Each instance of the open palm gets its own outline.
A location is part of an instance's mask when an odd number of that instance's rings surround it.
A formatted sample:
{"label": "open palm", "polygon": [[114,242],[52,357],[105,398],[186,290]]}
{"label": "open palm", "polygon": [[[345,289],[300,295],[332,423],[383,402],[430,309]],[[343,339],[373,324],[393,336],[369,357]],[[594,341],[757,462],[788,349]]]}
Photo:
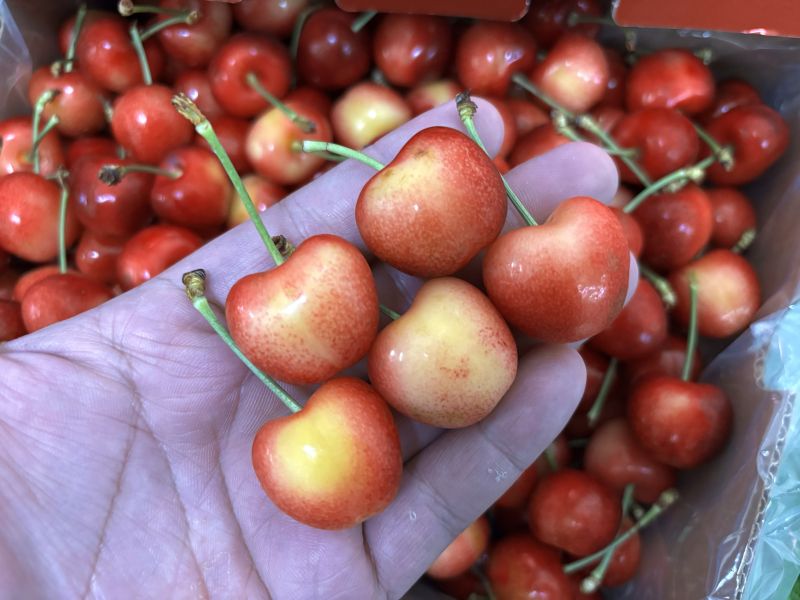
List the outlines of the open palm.
{"label": "open palm", "polygon": [[[262,491],[251,467],[250,446],[260,424],[288,412],[231,354],[182,295],[181,273],[200,267],[209,272],[208,298],[220,305],[236,279],[270,265],[253,227],[249,223],[227,233],[155,279],[90,312],[0,347],[0,596],[19,598],[123,597],[184,598],[400,598],[458,532],[485,510],[556,436],[578,403],[586,376],[576,352],[561,346],[537,347],[522,357],[518,380],[493,414],[480,425],[443,433],[398,418],[406,464],[400,493],[388,509],[360,527],[334,532],[313,530],[294,521],[275,508]],[[359,189],[371,174],[369,168],[349,160],[272,208],[264,218],[270,230],[297,243],[316,232],[332,232],[361,245],[352,215]],[[602,151],[586,144],[569,144],[513,170],[508,179],[539,218],[547,215],[559,201],[579,193],[608,201],[616,188],[616,170]],[[460,127],[454,105],[428,112],[380,141],[367,152],[386,163],[414,132],[434,124]],[[406,308],[420,282],[379,264],[375,270],[382,302],[399,310]],[[502,129],[498,114],[482,101],[475,120],[490,149],[499,147]],[[310,390],[288,388],[298,400],[305,400]]]}

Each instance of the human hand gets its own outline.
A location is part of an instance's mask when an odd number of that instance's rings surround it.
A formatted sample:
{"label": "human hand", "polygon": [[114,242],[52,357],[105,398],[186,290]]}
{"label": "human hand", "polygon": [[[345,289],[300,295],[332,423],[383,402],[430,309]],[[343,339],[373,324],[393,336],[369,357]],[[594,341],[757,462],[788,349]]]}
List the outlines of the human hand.
{"label": "human hand", "polygon": [[[440,551],[512,484],[517,475],[539,455],[563,427],[580,399],[585,379],[583,363],[573,350],[556,346],[537,346],[522,357],[517,381],[495,411],[482,423],[465,429],[443,432],[398,418],[406,465],[399,495],[384,512],[358,527],[342,531],[318,531],[299,524],[275,509],[261,489],[252,469],[250,448],[255,433],[264,421],[287,414],[285,407],[238,362],[184,297],[180,274],[201,267],[209,273],[207,297],[221,305],[234,281],[271,264],[251,224],[227,233],[155,279],[90,312],[0,347],[0,505],[0,592],[7,597],[261,597],[293,600],[311,598],[398,598],[417,580]],[[334,233],[362,246],[352,214],[359,189],[372,173],[366,166],[349,160],[271,208],[264,217],[271,231],[296,243],[318,232]],[[615,166],[600,149],[586,144],[570,144],[512,170],[507,178],[539,220],[562,200],[578,194],[609,201],[617,185]],[[434,123],[462,128],[452,103],[425,114],[383,138],[366,152],[386,163],[413,133]],[[402,312],[421,282],[383,265],[374,266],[381,301]],[[500,147],[502,124],[495,110],[480,100],[476,123],[489,150]],[[288,387],[297,399],[307,398],[310,390]]]}

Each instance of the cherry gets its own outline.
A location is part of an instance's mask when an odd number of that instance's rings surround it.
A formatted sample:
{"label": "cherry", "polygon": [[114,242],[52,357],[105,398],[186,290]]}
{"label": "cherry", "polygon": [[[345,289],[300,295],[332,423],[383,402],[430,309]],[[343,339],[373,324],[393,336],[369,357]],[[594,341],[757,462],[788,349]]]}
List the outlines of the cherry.
{"label": "cherry", "polygon": [[619,220],[623,228],[629,247],[631,253],[638,259],[640,256],[644,246],[644,233],[642,228],[638,221],[631,215],[616,207],[611,208]]}
{"label": "cherry", "polygon": [[708,253],[671,274],[669,280],[675,292],[677,300],[674,312],[677,321],[685,325],[689,322],[690,306],[689,282],[692,275],[698,283],[698,332],[705,337],[724,338],[739,332],[749,325],[760,304],[760,288],[754,269],[747,260],[729,250],[717,249]]}
{"label": "cherry", "polygon": [[537,541],[528,534],[518,534],[503,538],[491,548],[487,568],[487,575],[497,600],[526,600],[532,598],[544,600],[572,600],[572,585],[570,580],[563,572],[559,555],[555,550]]}
{"label": "cherry", "polygon": [[536,538],[579,557],[591,554],[603,548],[615,538],[621,518],[620,502],[616,493],[585,472],[571,469],[566,469],[552,474],[542,480],[534,491],[528,507],[529,524]]}
{"label": "cherry", "polygon": [[195,69],[185,69],[178,75],[173,84],[173,90],[177,93],[183,93],[192,100],[206,117],[212,120],[225,114],[224,110],[217,101],[212,91],[210,80],[208,74],[205,70]]}
{"label": "cherry", "polygon": [[[129,27],[125,20],[114,14],[103,14],[85,22],[78,38],[76,54],[81,71],[99,86],[109,91],[120,93],[144,83],[142,70],[130,36]],[[153,79],[158,80],[164,65],[164,55],[156,39],[149,39],[143,42],[147,60]]]}
{"label": "cherry", "polygon": [[678,110],[688,115],[695,115],[710,107],[714,99],[715,88],[713,76],[709,68],[689,50],[671,48],[660,50],[640,58],[631,69],[626,82],[626,104],[629,111],[636,111],[643,108],[669,108]]}
{"label": "cherry", "polygon": [[557,147],[570,142],[570,139],[557,132],[552,123],[546,123],[535,128],[531,131],[523,136],[519,137],[513,149],[509,158],[509,163],[512,168],[531,159],[546,153]]}
{"label": "cherry", "polygon": [[[665,108],[646,108],[624,116],[611,132],[618,145],[624,148],[631,148],[637,151],[636,161],[642,167],[649,177],[655,180],[693,163],[697,157],[700,149],[700,141],[692,124],[686,117],[674,110]],[[629,183],[639,183],[638,178],[619,160],[618,166],[622,180]]]}
{"label": "cherry", "polygon": [[0,299],[0,342],[6,342],[23,336],[26,332],[22,317],[21,308],[19,303],[10,300]]}
{"label": "cherry", "polygon": [[546,455],[547,452],[551,452],[551,458],[555,463],[557,469],[565,468],[569,464],[570,456],[570,449],[565,436],[559,435],[544,454],[539,456],[530,467],[525,470],[505,493],[494,503],[494,510],[503,509],[521,509],[526,506],[536,483],[538,479],[552,471],[552,467]]}
{"label": "cherry", "polygon": [[172,225],[155,225],[143,229],[127,241],[117,261],[117,278],[123,290],[129,290],[152,278],[202,246],[203,240],[189,229]]}
{"label": "cherry", "polygon": [[28,290],[36,283],[52,275],[59,274],[60,270],[58,265],[44,265],[27,271],[17,279],[12,291],[11,299],[17,302],[21,302]]}
{"label": "cherry", "polygon": [[673,469],[653,459],[636,440],[625,418],[616,418],[603,424],[592,434],[584,455],[584,467],[587,472],[605,484],[621,493],[628,484],[634,484],[634,497],[637,501],[647,504],[655,503],[663,492],[676,484],[676,474]]}
{"label": "cherry", "polygon": [[190,142],[193,136],[193,130],[191,124],[177,113],[171,103],[173,92],[170,88],[160,85],[140,85],[130,89],[116,99],[114,105],[111,126],[114,137],[123,148],[128,151],[133,159],[148,164],[158,164],[171,151]]}
{"label": "cherry", "polygon": [[72,141],[67,148],[66,157],[66,167],[71,171],[77,168],[79,164],[83,159],[95,156],[116,156],[119,148],[113,139],[105,137],[82,137]]}
{"label": "cherry", "polygon": [[[17,172],[29,172],[33,170],[32,155],[32,127],[30,119],[20,117],[0,121],[0,176]],[[64,158],[61,143],[57,132],[52,131],[45,135],[38,148],[41,174],[45,176],[52,175],[64,162]]]}
{"label": "cherry", "polygon": [[[392,415],[384,401],[367,383],[355,378],[343,377],[326,382],[310,397],[302,411],[292,415],[266,422],[256,434],[252,450],[253,466],[262,487],[275,505],[294,519],[313,527],[325,529],[343,529],[355,526],[384,509],[394,498],[399,487],[402,473],[402,458],[399,439]],[[320,243],[320,236],[307,240],[304,244]]]}
{"label": "cherry", "polygon": [[[687,342],[685,338],[669,335],[664,343],[658,350],[644,357],[624,363],[623,368],[625,380],[632,389],[642,378],[654,375],[669,375],[677,378],[681,377],[683,365],[686,360]],[[692,361],[692,369],[689,379],[693,380],[699,377],[702,365],[699,353],[695,350]]]}
{"label": "cherry", "polygon": [[[709,181],[721,185],[739,185],[750,182],[758,177],[780,158],[788,146],[789,131],[786,123],[778,112],[764,105],[739,106],[720,116],[709,121],[707,125],[708,134],[722,146],[732,145],[734,162],[732,169],[726,170],[719,162],[710,166],[707,173]],[[708,155],[711,150],[705,149],[703,154]]]}
{"label": "cherry", "polygon": [[0,274],[6,271],[9,265],[11,257],[8,253],[0,249]]}
{"label": "cherry", "polygon": [[609,69],[609,76],[605,93],[601,99],[598,107],[612,107],[621,109],[624,108],[626,91],[626,81],[628,77],[628,68],[620,52],[609,48],[604,48],[604,53],[608,63]]}
{"label": "cherry", "polygon": [[[33,173],[20,172],[0,177],[0,246],[6,251],[28,261],[41,263],[53,260],[58,254],[58,226],[61,191],[58,184]],[[79,229],[74,210],[67,210],[66,219],[66,245],[71,246],[78,237]]]}
{"label": "cherry", "polygon": [[387,81],[394,85],[405,87],[412,87],[426,81],[434,80],[441,76],[450,58],[452,43],[452,32],[448,21],[444,18],[426,15],[396,14],[387,14],[382,17],[374,33],[373,46],[374,62]]}
{"label": "cherry", "polygon": [[156,175],[150,195],[151,205],[155,213],[162,221],[186,227],[202,234],[212,232],[222,226],[227,220],[233,190],[225,172],[220,163],[211,151],[195,146],[188,146],[172,151],[158,166],[166,174]]}
{"label": "cherry", "polygon": [[749,244],[744,236],[753,236],[756,228],[756,215],[752,204],[747,197],[734,187],[706,189],[705,191],[711,203],[714,221],[711,237],[712,243],[718,247],[731,249],[741,243]]}
{"label": "cherry", "polygon": [[651,196],[632,213],[641,227],[645,241],[642,257],[646,264],[656,269],[666,271],[680,267],[688,263],[703,249],[710,239],[713,227],[713,208],[708,196],[699,186],[689,183],[676,192],[667,192]]}
{"label": "cherry", "polygon": [[494,107],[498,112],[503,123],[503,139],[502,144],[498,151],[496,157],[502,158],[507,156],[516,144],[517,138],[516,119],[504,100],[497,98],[486,98]]}
{"label": "cherry", "polygon": [[364,30],[353,32],[351,28],[356,16],[334,8],[324,8],[313,13],[305,23],[299,38],[296,66],[301,79],[308,83],[326,90],[335,90],[350,86],[366,75],[370,68],[369,34]]}
{"label": "cherry", "polygon": [[85,230],[75,251],[74,259],[77,270],[81,273],[95,280],[111,285],[115,284],[117,280],[117,260],[126,241],[125,239],[108,236]]}
{"label": "cherry", "polygon": [[445,103],[453,100],[463,89],[455,82],[449,79],[444,79],[434,82],[421,84],[412,89],[407,95],[406,99],[414,115],[419,115]]}
{"label": "cherry", "polygon": [[594,36],[599,29],[599,25],[586,23],[570,25],[568,21],[570,14],[575,13],[597,17],[601,17],[601,7],[598,0],[539,0],[532,4],[531,8],[523,22],[533,34],[539,44],[545,48],[549,48],[568,30],[590,37]]}
{"label": "cherry", "polygon": [[479,95],[504,96],[508,90],[513,73],[526,73],[535,65],[537,45],[532,36],[520,24],[492,22],[485,21],[476,23],[467,29],[460,37],[456,51],[455,66],[459,80],[472,93]]}
{"label": "cherry", "polygon": [[334,103],[331,113],[331,122],[336,139],[346,146],[358,149],[365,147],[386,133],[409,121],[412,115],[408,105],[402,96],[391,88],[367,81],[357,84],[349,89]]}
{"label": "cherry", "polygon": [[483,263],[483,280],[489,296],[508,322],[527,335],[542,341],[559,342],[577,341],[596,334],[608,327],[622,309],[628,286],[630,257],[626,238],[620,222],[609,208],[589,197],[573,197],[559,205],[543,225],[512,230],[498,238],[489,248]]}
{"label": "cherry", "polygon": [[475,573],[471,571],[466,572],[454,577],[435,581],[436,587],[450,598],[457,600],[467,600],[474,599],[475,595],[482,596],[485,592],[484,585]]}
{"label": "cherry", "polygon": [[314,236],[303,241],[284,263],[269,271],[249,275],[239,280],[231,289],[226,301],[226,316],[231,335],[244,354],[265,373],[287,383],[304,384],[325,381],[365,356],[377,333],[379,317],[377,294],[369,265],[358,249],[341,238],[326,234]]}
{"label": "cherry", "polygon": [[[258,211],[262,212],[286,196],[286,190],[280,186],[259,175],[251,174],[242,178],[243,183]],[[229,210],[227,222],[227,227],[232,228],[248,220],[249,216],[243,203],[239,195],[234,192]]]}
{"label": "cherry", "polygon": [[371,347],[368,357],[369,380],[382,397],[395,409],[419,422],[446,428],[466,427],[483,419],[492,411],[513,383],[517,370],[517,349],[511,332],[503,319],[485,295],[469,283],[457,278],[445,277],[427,281],[418,292],[410,308],[380,332]]}
{"label": "cherry", "polygon": [[327,118],[314,107],[302,101],[290,100],[283,105],[296,115],[293,120],[280,108],[276,107],[264,113],[252,124],[246,139],[245,148],[249,161],[257,173],[280,185],[296,185],[307,181],[325,162],[325,158],[309,153],[297,152],[295,145],[303,140],[318,140],[330,143],[333,137],[331,126]]}
{"label": "cherry", "polygon": [[149,195],[154,181],[153,175],[141,172],[129,172],[117,185],[109,185],[99,178],[102,167],[122,168],[131,165],[131,161],[117,158],[116,155],[96,155],[87,157],[78,164],[72,177],[71,198],[77,217],[86,228],[105,236],[129,237],[149,222],[152,216],[149,199]]}
{"label": "cherry", "polygon": [[457,576],[467,571],[484,553],[488,547],[490,532],[489,523],[485,516],[481,516],[456,537],[451,544],[447,546],[428,568],[426,574],[430,577],[436,579],[445,579]]}
{"label": "cherry", "polygon": [[261,0],[241,0],[240,2],[232,4],[233,14],[238,26],[245,30],[265,33],[279,37],[289,37],[298,18],[308,4],[309,0],[282,0],[278,2],[273,2]]}
{"label": "cherry", "polygon": [[541,125],[550,123],[550,116],[537,105],[525,99],[517,98],[507,98],[504,102],[514,117],[516,131],[518,138],[523,136]]}
{"label": "cherry", "polygon": [[54,323],[62,321],[95,307],[112,298],[114,294],[104,285],[79,273],[59,273],[47,277],[37,282],[28,289],[21,301],[22,316],[26,329],[31,333]]}
{"label": "cherry", "polygon": [[46,90],[55,90],[59,92],[52,100],[45,105],[42,115],[43,123],[48,121],[53,115],[58,117],[57,131],[66,136],[75,137],[97,133],[104,129],[106,122],[104,110],[104,93],[80,72],[76,71],[54,75],[50,67],[45,66],[33,71],[28,87],[28,97],[32,106]]}
{"label": "cherry", "polygon": [[592,346],[610,356],[623,360],[628,360],[644,356],[656,350],[667,338],[667,315],[660,296],[653,286],[644,279],[640,279],[636,290],[628,303],[609,327],[591,339]]}
{"label": "cherry", "polygon": [[253,74],[257,80],[258,84],[275,97],[282,97],[288,92],[290,83],[291,63],[288,52],[285,47],[274,39],[255,34],[243,33],[232,36],[220,49],[209,64],[209,75],[212,91],[219,104],[232,116],[247,118],[255,116],[270,105],[248,81],[248,75]]}
{"label": "cherry", "polygon": [[[192,24],[178,23],[165,28],[158,32],[158,39],[167,54],[188,67],[204,67],[209,63],[214,54],[230,34],[232,23],[231,7],[225,2],[209,2],[201,0],[161,0],[159,6],[162,10],[175,11],[195,11],[198,16]],[[163,13],[156,16],[155,23],[161,23],[170,18],[169,14]]]}
{"label": "cherry", "polygon": [[604,97],[610,73],[608,62],[601,46],[592,39],[575,33],[566,33],[560,37],[555,45],[541,62],[535,66],[530,75],[530,79],[541,91],[567,110],[577,113],[582,113],[587,111]]}
{"label": "cherry", "polygon": [[742,106],[761,105],[762,101],[758,93],[750,84],[738,79],[729,79],[718,83],[713,104],[705,112],[697,116],[701,122],[705,123],[728,112],[733,109]]}
{"label": "cherry", "polygon": [[13,290],[19,278],[19,273],[13,269],[7,269],[5,270],[0,270],[0,300],[17,300],[13,296]]}
{"label": "cherry", "polygon": [[332,100],[326,93],[310,86],[301,86],[292,90],[284,99],[284,103],[293,102],[300,102],[314,109],[319,113],[326,116],[330,113],[332,106]]}
{"label": "cherry", "polygon": [[[431,127],[417,133],[402,148],[391,163],[371,178],[362,189],[355,208],[357,226],[366,245],[377,257],[404,272],[421,277],[435,277],[453,274],[465,266],[500,233],[507,214],[507,202],[502,180],[495,166],[481,148],[465,135],[454,129],[442,127]],[[429,177],[418,178],[420,172],[428,173]]]}
{"label": "cherry", "polygon": [[628,406],[628,419],[636,438],[643,448],[655,459],[667,465],[681,469],[693,468],[708,460],[720,451],[729,436],[733,418],[730,400],[720,388],[708,384],[684,381],[668,376],[652,376],[644,379],[632,390]]}

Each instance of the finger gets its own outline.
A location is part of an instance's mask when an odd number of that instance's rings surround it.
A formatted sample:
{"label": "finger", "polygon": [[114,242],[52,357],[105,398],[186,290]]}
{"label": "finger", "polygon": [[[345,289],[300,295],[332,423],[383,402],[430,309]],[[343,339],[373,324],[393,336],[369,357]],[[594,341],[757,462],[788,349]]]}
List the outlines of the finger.
{"label": "finger", "polygon": [[[610,203],[618,187],[619,182],[617,169],[613,161],[605,151],[597,146],[586,142],[576,142],[560,146],[545,154],[531,159],[509,171],[506,175],[506,179],[535,218],[540,222],[544,221],[557,206],[566,199],[577,196],[589,196],[606,204]],[[509,211],[512,226],[520,226],[522,221],[515,211]]]}
{"label": "finger", "polygon": [[[262,218],[271,235],[283,235],[296,244],[313,235],[321,233],[335,234],[353,243],[363,250],[364,246],[355,224],[354,211],[357,198],[366,181],[376,173],[373,169],[354,160],[347,160],[268,209]],[[192,255],[189,260],[183,261],[164,276],[174,279],[177,273],[201,267],[214,275],[212,290],[223,299],[234,282],[244,275],[264,269],[271,261],[251,224],[245,224],[223,235]],[[420,130],[437,125],[445,126],[465,131],[453,101],[423,114],[386,135],[363,152],[385,164],[390,162],[405,143]],[[476,98],[480,108],[475,118],[476,124],[490,152],[496,153],[502,141],[503,127],[499,113],[487,102]]]}
{"label": "finger", "polygon": [[445,433],[407,465],[399,493],[394,502],[381,514],[368,522],[365,530],[366,540],[373,553],[380,582],[390,597],[398,597],[412,585],[450,541],[488,508],[543,451],[565,425],[580,399],[586,377],[584,364],[577,353],[562,346],[544,346],[534,350],[522,360],[517,380],[496,410],[486,419],[475,426]]}

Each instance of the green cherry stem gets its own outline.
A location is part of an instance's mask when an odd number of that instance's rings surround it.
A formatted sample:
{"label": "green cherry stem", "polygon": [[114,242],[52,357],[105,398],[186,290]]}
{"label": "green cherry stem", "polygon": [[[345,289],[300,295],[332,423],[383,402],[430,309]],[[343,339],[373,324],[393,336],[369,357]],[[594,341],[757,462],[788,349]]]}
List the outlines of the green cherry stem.
{"label": "green cherry stem", "polygon": [[749,229],[744,232],[740,238],[731,250],[733,253],[740,254],[747,250],[753,243],[756,237],[756,229]]}
{"label": "green cherry stem", "polygon": [[201,16],[197,10],[183,11],[168,18],[155,23],[141,33],[141,38],[144,42],[155,35],[159,32],[169,27],[180,24],[191,25],[195,24]]}
{"label": "green cherry stem", "polygon": [[[601,584],[605,577],[614,555],[613,550],[606,553],[597,567],[581,582],[580,589],[585,594],[593,594]],[[629,510],[633,500],[634,484],[627,484],[624,489],[622,499],[622,515],[618,535],[622,534],[624,519]]]}
{"label": "green cherry stem", "polygon": [[570,122],[565,113],[559,110],[553,110],[551,114],[551,120],[556,131],[560,134],[572,141],[586,141],[570,124]]}
{"label": "green cherry stem", "polygon": [[76,14],[69,45],[63,63],[63,68],[64,72],[68,73],[72,71],[74,67],[75,57],[78,39],[84,24],[88,9],[86,4],[84,3],[80,5]]}
{"label": "green cherry stem", "polygon": [[111,186],[119,184],[126,175],[131,172],[135,172],[151,174],[166,177],[173,180],[180,178],[183,174],[181,170],[177,169],[166,169],[150,165],[140,164],[118,165],[109,164],[101,167],[98,173],[98,178],[107,185]]}
{"label": "green cherry stem", "polygon": [[[491,158],[477,131],[474,122],[474,115],[477,110],[477,105],[472,101],[468,92],[461,92],[456,98],[459,116],[469,135],[478,146]],[[527,225],[534,226],[539,225],[532,215],[524,205],[508,183],[504,176],[500,173],[500,177],[509,200]]]}
{"label": "green cherry stem", "polygon": [[44,127],[33,140],[31,151],[34,172],[39,174],[40,166],[40,160],[39,147],[47,135],[57,126],[60,121],[57,115],[52,115]]}
{"label": "green cherry stem", "polygon": [[33,166],[33,171],[38,174],[40,169],[38,151],[38,142],[42,137],[40,130],[41,119],[45,106],[57,96],[60,92],[57,90],[45,90],[37,99],[34,105],[32,121],[32,136],[31,159]]}
{"label": "green cherry stem", "polygon": [[577,115],[568,110],[546,94],[521,73],[515,73],[511,78],[514,83],[531,94],[562,115],[569,121],[573,121],[580,128],[596,136],[601,142],[604,148],[611,154],[618,156],[640,180],[645,185],[649,185],[651,181],[647,175],[636,162],[630,150],[620,147],[615,141],[599,124],[592,116],[587,114]]}
{"label": "green cherry stem", "polygon": [[594,135],[600,140],[609,153],[619,156],[620,160],[633,172],[643,185],[648,186],[652,184],[652,180],[650,178],[636,161],[636,151],[631,152],[631,149],[625,149],[619,146],[610,134],[604,130],[596,120],[589,115],[581,115],[575,118],[577,126]]}
{"label": "green cherry stem", "polygon": [[138,27],[137,23],[133,23],[130,28],[130,37],[139,61],[142,73],[142,78],[145,85],[153,85],[153,80],[146,54]]}
{"label": "green cherry stem", "polygon": [[294,110],[288,106],[267,90],[261,83],[255,73],[250,72],[246,75],[245,79],[249,86],[255,90],[262,98],[275,108],[279,110],[305,133],[313,133],[317,130],[315,124],[311,121],[300,115]]}
{"label": "green cherry stem", "polygon": [[370,10],[362,13],[354,20],[351,26],[351,30],[355,33],[359,32],[379,13],[374,10]]}
{"label": "green cherry stem", "polygon": [[385,165],[361,152],[338,144],[313,140],[297,140],[294,144],[294,151],[310,153],[328,153],[339,156],[356,160],[378,171],[383,169]]}
{"label": "green cherry stem", "polygon": [[578,449],[587,447],[589,442],[589,438],[574,438],[569,440],[568,445],[570,448],[574,448]]}
{"label": "green cherry stem", "polygon": [[697,324],[698,302],[698,284],[694,273],[690,272],[689,277],[690,307],[689,321],[686,354],[682,371],[681,379],[686,382],[690,380],[693,364],[693,360],[697,345],[698,337]]}
{"label": "green cherry stem", "polygon": [[67,272],[66,230],[66,219],[69,195],[69,189],[65,179],[69,175],[62,167],[56,174],[56,179],[60,188],[59,210],[58,231],[58,248],[59,272],[63,274]]}
{"label": "green cherry stem", "polygon": [[266,248],[276,265],[280,265],[284,262],[284,258],[266,228],[252,199],[219,139],[210,123],[193,101],[184,94],[180,93],[173,96],[172,103],[177,112],[192,123],[197,133],[206,140],[222,165],[232,184],[242,201],[247,212]]}
{"label": "green cherry stem", "polygon": [[648,198],[665,188],[671,188],[667,191],[677,191],[681,187],[690,181],[698,184],[703,181],[707,167],[717,161],[717,157],[712,155],[693,165],[679,169],[663,177],[650,185],[636,195],[622,210],[626,213],[631,213]]}
{"label": "green cherry stem", "polygon": [[567,109],[540,89],[524,75],[521,73],[516,73],[510,78],[514,83],[540,100],[552,109],[564,114],[567,119],[572,120],[576,118],[575,114]]}
{"label": "green cherry stem", "polygon": [[551,444],[545,449],[544,454],[548,466],[553,473],[557,472],[559,469],[558,463],[554,446]]}
{"label": "green cherry stem", "polygon": [[605,373],[597,396],[590,410],[587,414],[588,422],[590,427],[594,427],[597,423],[604,407],[608,396],[616,378],[618,366],[618,360],[615,358],[611,358],[607,369]]}
{"label": "green cherry stem", "polygon": [[734,165],[733,151],[730,146],[723,146],[702,127],[696,123],[692,124],[698,136],[709,148],[726,171],[730,171]]}
{"label": "green cherry stem", "polygon": [[394,321],[400,318],[401,314],[397,312],[382,304],[379,304],[379,308],[381,313],[382,313]]}
{"label": "green cherry stem", "polygon": [[165,8],[153,5],[138,5],[134,4],[133,0],[119,0],[117,7],[118,13],[124,17],[129,17],[138,14],[164,14],[175,15],[184,13],[183,9],[177,9]]}
{"label": "green cherry stem", "polygon": [[186,293],[195,308],[206,320],[220,337],[234,353],[262,383],[276,395],[293,414],[301,410],[300,406],[275,380],[264,373],[249,360],[240,350],[228,332],[218,319],[205,295],[205,286],[206,274],[204,270],[200,269],[185,273],[182,279]]}
{"label": "green cherry stem", "polygon": [[657,502],[647,510],[643,516],[629,529],[619,536],[606,547],[590,555],[568,564],[563,567],[566,574],[571,574],[581,570],[586,567],[591,565],[600,560],[608,553],[613,551],[653,521],[678,500],[679,495],[676,489],[669,489],[662,493]]}
{"label": "green cherry stem", "polygon": [[639,261],[638,266],[640,274],[654,287],[661,297],[663,303],[668,310],[674,308],[677,301],[675,293],[672,287],[669,283],[667,279],[661,276]]}

